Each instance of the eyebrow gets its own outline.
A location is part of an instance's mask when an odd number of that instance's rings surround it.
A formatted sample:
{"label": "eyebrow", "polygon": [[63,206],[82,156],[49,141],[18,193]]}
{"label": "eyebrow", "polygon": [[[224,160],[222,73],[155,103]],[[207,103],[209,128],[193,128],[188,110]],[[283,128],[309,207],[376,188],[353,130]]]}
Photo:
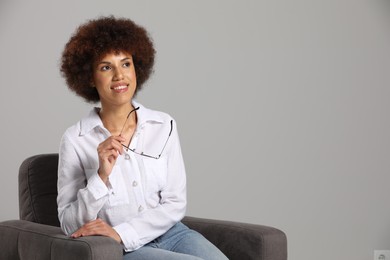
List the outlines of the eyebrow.
{"label": "eyebrow", "polygon": [[[111,64],[111,62],[106,61],[102,61],[100,62],[96,65],[105,64]],[[131,60],[131,57],[126,57],[121,60],[120,61],[122,62],[127,60]]]}

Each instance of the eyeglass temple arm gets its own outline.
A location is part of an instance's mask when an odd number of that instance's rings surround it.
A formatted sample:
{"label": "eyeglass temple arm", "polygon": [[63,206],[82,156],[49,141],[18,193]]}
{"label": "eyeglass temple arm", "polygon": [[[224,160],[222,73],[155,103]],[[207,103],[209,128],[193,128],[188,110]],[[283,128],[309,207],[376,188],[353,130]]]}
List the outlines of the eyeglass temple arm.
{"label": "eyeglass temple arm", "polygon": [[164,151],[168,141],[171,135],[173,128],[173,120],[170,121],[171,128],[167,139],[160,154],[159,154],[158,158],[160,158],[163,152]]}
{"label": "eyeglass temple arm", "polygon": [[171,135],[173,128],[173,120],[171,120],[170,123],[171,126],[169,136]]}
{"label": "eyeglass temple arm", "polygon": [[126,123],[131,113],[132,113],[140,108],[141,107],[136,107],[138,108],[135,108],[129,112],[127,116],[124,124],[121,130],[119,135],[121,136]]}

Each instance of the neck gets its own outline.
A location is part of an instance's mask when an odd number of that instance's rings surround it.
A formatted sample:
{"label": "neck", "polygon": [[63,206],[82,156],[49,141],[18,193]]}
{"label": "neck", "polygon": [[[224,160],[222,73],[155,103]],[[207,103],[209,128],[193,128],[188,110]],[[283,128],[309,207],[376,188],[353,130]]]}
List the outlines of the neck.
{"label": "neck", "polygon": [[101,110],[100,110],[99,114],[104,126],[110,131],[112,135],[119,135],[123,128],[124,132],[126,129],[135,127],[136,123],[136,113],[134,112],[129,115],[129,112],[134,109],[133,105],[130,102],[129,105],[118,107],[110,107],[109,109],[102,106]]}

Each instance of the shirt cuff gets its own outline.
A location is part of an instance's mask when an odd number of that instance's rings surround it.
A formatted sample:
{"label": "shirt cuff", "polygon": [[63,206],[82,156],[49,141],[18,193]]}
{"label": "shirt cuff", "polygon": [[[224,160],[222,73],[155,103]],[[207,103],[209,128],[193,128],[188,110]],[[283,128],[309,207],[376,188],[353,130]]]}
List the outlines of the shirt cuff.
{"label": "shirt cuff", "polygon": [[96,201],[107,195],[109,191],[108,188],[102,180],[96,170],[96,173],[94,174],[88,179],[87,188],[90,192]]}
{"label": "shirt cuff", "polygon": [[124,249],[127,252],[133,251],[141,247],[142,246],[140,242],[139,237],[137,233],[131,225],[127,223],[122,223],[112,228],[120,235]]}

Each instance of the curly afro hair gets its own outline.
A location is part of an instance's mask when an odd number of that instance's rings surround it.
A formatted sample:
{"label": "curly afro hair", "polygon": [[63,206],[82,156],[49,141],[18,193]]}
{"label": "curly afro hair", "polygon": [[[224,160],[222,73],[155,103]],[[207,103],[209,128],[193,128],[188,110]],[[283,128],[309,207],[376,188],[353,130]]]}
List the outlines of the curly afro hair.
{"label": "curly afro hair", "polygon": [[111,51],[118,52],[122,51],[131,54],[133,59],[137,80],[137,86],[135,94],[141,89],[144,82],[147,81],[153,70],[155,51],[153,43],[146,30],[129,19],[110,16],[87,21],[78,28],[67,43],[62,54],[60,70],[69,88],[88,102],[93,103],[98,102],[100,99],[96,88],[92,87],[93,71],[93,63]]}

